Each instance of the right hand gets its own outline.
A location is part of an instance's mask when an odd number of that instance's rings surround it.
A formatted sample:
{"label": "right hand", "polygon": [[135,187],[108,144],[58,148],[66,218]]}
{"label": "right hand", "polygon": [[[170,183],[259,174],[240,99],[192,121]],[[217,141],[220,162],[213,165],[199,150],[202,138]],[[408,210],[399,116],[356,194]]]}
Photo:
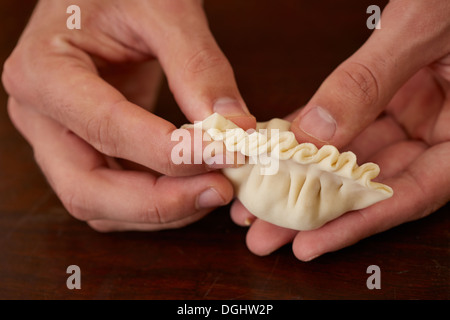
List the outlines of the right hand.
{"label": "right hand", "polygon": [[[5,64],[2,79],[5,87],[10,96],[8,109],[12,122],[32,146],[37,162],[53,188],[69,212],[77,218],[86,221],[95,229],[101,231],[128,230],[153,230],[180,227],[199,219],[216,207],[228,203],[233,197],[232,186],[226,178],[206,165],[174,165],[171,160],[171,150],[175,143],[171,141],[171,132],[176,129],[174,125],[152,114],[149,110],[155,100],[161,75],[160,64],[167,77],[170,88],[179,106],[190,122],[203,119],[214,112],[219,112],[245,129],[255,126],[255,120],[249,113],[238,90],[231,67],[212,36],[199,0],[146,1],[136,0],[81,0],[76,3],[81,8],[81,30],[69,30],[66,26],[68,1],[41,0],[15,49]],[[124,159],[149,170],[127,170],[115,159]]]}
{"label": "right hand", "polygon": [[396,0],[389,3],[384,10],[381,19],[382,28],[375,31],[362,47],[333,71],[322,84],[306,106],[290,116],[291,128],[299,142],[311,142],[318,146],[331,144],[342,150],[355,152],[359,163],[374,162],[380,166],[381,172],[376,181],[386,184],[394,189],[394,196],[364,209],[349,212],[315,230],[299,231],[279,227],[255,218],[238,200],[231,209],[232,219],[239,224],[252,224],[247,234],[247,245],[252,252],[259,255],[266,255],[291,242],[293,252],[299,260],[308,261],[325,253],[338,250],[351,245],[365,238],[407,222],[425,217],[438,209],[450,200],[450,22],[450,4],[448,0]]}

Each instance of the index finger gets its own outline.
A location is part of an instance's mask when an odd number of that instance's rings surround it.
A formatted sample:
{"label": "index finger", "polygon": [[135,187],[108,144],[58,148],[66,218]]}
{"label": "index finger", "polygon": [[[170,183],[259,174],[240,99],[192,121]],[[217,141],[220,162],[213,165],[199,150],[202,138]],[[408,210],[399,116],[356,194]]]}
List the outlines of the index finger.
{"label": "index finger", "polygon": [[[39,52],[37,62],[21,51],[10,59],[5,69],[6,74],[20,74],[20,80],[6,81],[9,92],[21,103],[35,106],[41,113],[54,119],[83,139],[99,151],[109,156],[127,159],[167,175],[190,175],[205,172],[213,169],[201,161],[200,163],[186,162],[175,164],[171,157],[173,148],[179,144],[179,140],[173,141],[172,134],[176,128],[169,122],[128,101],[120,92],[97,75],[95,67],[87,54],[78,48],[72,47],[68,50]],[[208,144],[201,141],[200,152]]]}

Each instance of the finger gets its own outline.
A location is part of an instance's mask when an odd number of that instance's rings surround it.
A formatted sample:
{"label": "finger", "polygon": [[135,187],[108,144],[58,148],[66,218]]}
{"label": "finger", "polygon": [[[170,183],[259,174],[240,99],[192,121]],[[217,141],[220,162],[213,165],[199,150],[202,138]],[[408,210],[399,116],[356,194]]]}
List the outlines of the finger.
{"label": "finger", "polygon": [[253,253],[257,255],[262,256],[268,255],[277,249],[288,243],[292,242],[295,236],[299,232],[296,230],[288,229],[277,226],[263,220],[257,218],[250,227],[246,237],[246,241],[248,249]]}
{"label": "finger", "polygon": [[233,222],[240,226],[250,226],[256,219],[256,217],[247,210],[241,202],[237,199],[233,202],[233,203],[230,209],[230,215]]}
{"label": "finger", "polygon": [[300,232],[293,241],[293,251],[298,259],[307,261],[328,252],[335,251],[355,243],[362,239],[409,221],[421,218],[433,212],[450,200],[448,189],[450,181],[449,169],[450,165],[447,160],[450,155],[450,143],[445,143],[429,149],[410,163],[404,162],[409,165],[405,168],[398,168],[402,171],[392,178],[382,181],[393,188],[394,192],[393,197],[362,210],[350,212],[316,230]]}
{"label": "finger", "polygon": [[[165,177],[157,178],[140,172],[95,169],[94,174],[84,178],[87,186],[80,190],[75,190],[70,203],[71,212],[78,218],[86,221],[104,219],[135,223],[154,224],[164,228],[176,225],[180,226],[189,221],[194,221],[219,206],[227,204],[232,198],[232,188],[222,175],[215,173],[211,173],[189,177]],[[65,183],[73,185],[76,181],[66,179]],[[192,216],[193,218],[185,219]]]}
{"label": "finger", "polygon": [[53,188],[70,213],[80,220],[109,219],[128,222],[157,224],[162,227],[177,225],[177,221],[184,220],[191,215],[198,217],[199,212],[205,214],[218,206],[223,205],[231,201],[233,194],[232,187],[226,178],[217,173],[178,178],[168,177],[157,177],[145,172],[115,170],[107,168],[104,158],[84,141],[55,122],[30,109],[20,106],[11,99],[9,105],[9,113],[15,124],[33,146],[36,159]]}
{"label": "finger", "polygon": [[[129,160],[152,169],[163,174],[174,176],[197,174],[219,168],[216,166],[210,167],[206,161],[202,161],[205,149],[209,144],[201,135],[196,140],[192,129],[189,135],[174,135],[176,128],[169,122],[126,100],[124,96],[113,87],[95,74],[91,68],[89,61],[79,49],[72,47],[74,57],[63,55],[41,55],[42,63],[31,64],[22,56],[13,59],[8,68],[7,74],[15,73],[32,78],[24,80],[25,85],[21,86],[14,80],[10,87],[14,97],[21,97],[20,104],[37,106],[39,111],[45,115],[54,119],[83,139],[103,154]],[[173,157],[173,151],[177,146],[189,153],[187,161],[176,162]],[[41,68],[48,64],[59,65],[59,68],[52,67],[44,72]],[[234,166],[222,160],[220,167]],[[38,80],[34,78],[35,72],[42,75],[42,79]],[[30,68],[31,73],[22,68]]]}
{"label": "finger", "polygon": [[[444,44],[448,43],[445,39],[446,28],[445,23],[438,21],[447,21],[443,12],[448,12],[447,5],[440,1],[432,1],[437,7],[433,9],[434,15],[425,16],[421,13],[431,4],[420,1],[412,2],[400,0],[390,2],[385,9],[381,18],[381,29],[375,31],[368,40],[357,52],[344,62],[326,79],[312,98],[294,121],[291,128],[299,141],[308,141],[321,145],[326,143],[334,145],[339,148],[347,144],[378,116],[402,84],[420,69],[442,56],[446,49]],[[435,20],[439,17],[443,20]]]}
{"label": "finger", "polygon": [[[188,119],[192,122],[202,120],[214,112],[220,113],[244,129],[255,128],[256,120],[250,113],[238,89],[232,67],[212,35],[203,10],[199,2],[179,1],[176,9],[169,5],[166,9],[169,21],[176,18],[178,22],[170,28],[170,37],[167,37],[167,32],[161,33],[150,33],[151,28],[142,28],[142,37],[151,43],[159,60],[166,74],[170,88],[177,102]],[[149,26],[153,23],[149,20]]]}
{"label": "finger", "polygon": [[400,201],[402,200],[397,197],[407,197],[405,186],[407,189],[406,181],[390,182],[385,181],[395,190],[394,197],[359,211],[355,211],[349,212],[339,218],[328,223],[316,230],[304,231],[299,233],[295,238],[292,246],[294,254],[299,260],[306,261],[312,260],[326,253],[336,251],[354,244],[363,239],[375,234],[391,228],[404,222],[406,209],[408,213],[418,209]]}
{"label": "finger", "polygon": [[199,220],[205,216],[210,210],[201,210],[192,215],[180,219],[175,221],[163,224],[151,223],[137,223],[120,221],[108,220],[91,220],[86,222],[90,227],[99,232],[107,232],[130,231],[158,231],[164,229],[174,229],[183,227],[195,222]]}

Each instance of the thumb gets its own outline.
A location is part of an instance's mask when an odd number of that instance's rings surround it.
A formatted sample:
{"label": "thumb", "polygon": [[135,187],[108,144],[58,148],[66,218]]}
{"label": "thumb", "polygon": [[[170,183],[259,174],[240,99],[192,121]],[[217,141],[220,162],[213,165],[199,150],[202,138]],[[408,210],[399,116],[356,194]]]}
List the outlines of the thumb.
{"label": "thumb", "polygon": [[[310,141],[318,145],[332,144],[339,148],[345,146],[377,117],[402,85],[414,74],[420,69],[440,57],[440,53],[435,49],[441,45],[435,45],[442,42],[444,31],[436,26],[436,15],[423,15],[424,5],[422,1],[404,1],[400,0],[388,3],[381,18],[381,29],[377,29],[360,49],[347,60],[342,63],[323,83],[315,94],[292,122],[291,130],[295,133],[298,141]],[[432,10],[438,15],[441,9],[437,8]]]}
{"label": "thumb", "polygon": [[183,3],[187,7],[179,18],[180,9],[172,13],[177,17],[175,26],[170,26],[170,36],[165,35],[155,41],[155,52],[165,72],[171,90],[180,108],[190,121],[202,120],[214,112],[218,112],[245,129],[255,127],[256,121],[249,111],[239,92],[231,65],[217,44],[210,30],[203,10],[199,2],[188,2]]}

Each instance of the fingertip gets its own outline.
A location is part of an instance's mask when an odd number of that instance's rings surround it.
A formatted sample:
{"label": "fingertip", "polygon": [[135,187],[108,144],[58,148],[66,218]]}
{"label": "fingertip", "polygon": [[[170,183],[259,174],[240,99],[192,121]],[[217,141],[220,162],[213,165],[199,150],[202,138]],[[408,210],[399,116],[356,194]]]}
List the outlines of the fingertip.
{"label": "fingertip", "polygon": [[228,97],[223,97],[215,100],[213,104],[213,111],[220,114],[228,119],[234,123],[238,126],[245,130],[256,127],[256,118],[252,115],[250,113],[247,107],[244,102],[239,99],[232,98]]}
{"label": "fingertip", "polygon": [[[320,256],[321,254],[316,246],[316,243],[310,241],[309,233],[313,231],[304,231],[297,235],[293,242],[292,249],[295,257],[299,260],[305,262],[311,261]],[[316,241],[317,243],[317,238]]]}
{"label": "fingertip", "polygon": [[249,251],[256,255],[261,256],[265,256],[271,253],[271,250],[268,250],[265,242],[261,241],[265,235],[260,230],[264,232],[264,228],[260,228],[265,224],[262,220],[255,220],[250,227],[247,233],[246,238],[246,244]]}
{"label": "fingertip", "polygon": [[247,234],[246,239],[246,243],[249,250],[256,255],[261,256],[266,256],[285,245],[293,240],[298,231],[277,226],[257,218],[251,226]]}
{"label": "fingertip", "polygon": [[235,124],[241,128],[245,130],[254,129],[256,128],[256,118],[252,115],[240,115],[242,116],[237,116],[227,117],[227,119],[231,121]]}
{"label": "fingertip", "polygon": [[108,221],[102,220],[89,220],[91,221],[86,221],[86,222],[90,228],[91,228],[95,231],[101,233],[107,233],[115,231],[119,231],[118,230],[117,228],[112,228]]}
{"label": "fingertip", "polygon": [[246,239],[246,244],[249,251],[255,255],[263,257],[263,256],[267,256],[271,254],[273,250],[268,250],[267,246],[263,245],[259,242],[254,240],[254,235],[250,232],[251,228],[250,228],[247,234]]}
{"label": "fingertip", "polygon": [[238,199],[236,199],[231,206],[230,210],[230,214],[232,221],[238,225],[243,227],[247,227],[251,225],[256,219],[256,217],[250,213]]}

